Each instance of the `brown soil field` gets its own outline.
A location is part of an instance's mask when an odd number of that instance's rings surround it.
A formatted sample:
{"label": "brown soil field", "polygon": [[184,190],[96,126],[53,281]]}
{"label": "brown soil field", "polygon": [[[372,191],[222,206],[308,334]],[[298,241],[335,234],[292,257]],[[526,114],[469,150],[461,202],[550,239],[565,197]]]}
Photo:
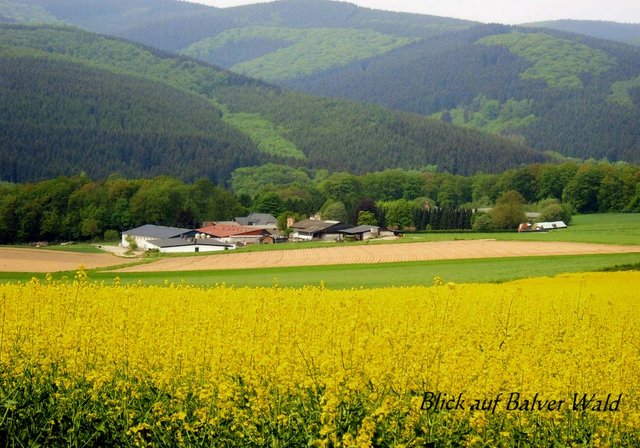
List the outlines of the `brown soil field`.
{"label": "brown soil field", "polygon": [[81,265],[88,269],[112,266],[122,264],[126,261],[122,258],[117,257],[111,254],[81,253],[59,251],[55,250],[4,247],[0,249],[0,272],[29,272],[50,273],[62,271],[75,271]]}
{"label": "brown soil field", "polygon": [[171,258],[165,258],[152,263],[120,269],[115,272],[145,272],[244,269],[275,267],[348,264],[380,263],[414,261],[528,256],[602,254],[640,252],[640,246],[633,246],[575,243],[500,241],[489,240],[470,240],[466,241],[456,241],[348,246],[340,246],[324,248],[281,250],[247,253],[236,253],[230,252],[218,255]]}

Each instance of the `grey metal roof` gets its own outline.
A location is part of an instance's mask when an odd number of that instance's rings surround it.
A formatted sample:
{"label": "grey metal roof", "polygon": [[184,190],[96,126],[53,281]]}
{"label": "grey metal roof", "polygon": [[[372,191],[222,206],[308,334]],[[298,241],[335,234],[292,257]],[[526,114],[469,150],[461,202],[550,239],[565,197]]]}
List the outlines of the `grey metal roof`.
{"label": "grey metal roof", "polygon": [[236,217],[235,220],[238,223],[242,225],[262,225],[277,224],[277,219],[272,215],[268,213],[252,213],[246,217]]}
{"label": "grey metal roof", "polygon": [[353,228],[343,229],[345,230],[340,230],[341,233],[352,234],[364,233],[379,229],[380,228],[376,226],[366,225],[362,225]]}
{"label": "grey metal roof", "polygon": [[174,238],[193,231],[193,229],[189,229],[170,227],[147,224],[136,228],[125,231],[122,233],[128,235],[160,239],[169,238]]}
{"label": "grey metal roof", "polygon": [[312,233],[325,231],[334,227],[344,228],[348,226],[338,221],[326,221],[307,219],[294,223],[291,227],[292,229],[304,232]]}
{"label": "grey metal roof", "polygon": [[195,239],[189,238],[185,239],[181,238],[169,238],[167,239],[161,239],[153,240],[149,241],[149,244],[152,244],[161,248],[172,247],[197,246],[212,246],[233,247],[232,244],[225,243],[219,240],[215,239]]}

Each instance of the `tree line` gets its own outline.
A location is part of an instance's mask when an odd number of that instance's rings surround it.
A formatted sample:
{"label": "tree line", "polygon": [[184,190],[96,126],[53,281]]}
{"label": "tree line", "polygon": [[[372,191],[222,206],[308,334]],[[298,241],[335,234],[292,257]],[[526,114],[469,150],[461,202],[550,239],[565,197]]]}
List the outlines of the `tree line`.
{"label": "tree line", "polygon": [[88,240],[113,236],[124,230],[144,224],[154,224],[191,228],[200,226],[203,221],[229,220],[253,212],[271,213],[285,223],[287,215],[302,219],[317,214],[326,219],[336,219],[352,225],[369,224],[401,229],[435,230],[490,227],[486,220],[476,223],[479,215],[471,210],[486,207],[498,208],[493,222],[512,229],[514,223],[499,213],[503,204],[527,204],[528,210],[538,210],[549,216],[564,217],[573,213],[640,212],[640,166],[625,163],[568,162],[560,164],[533,164],[495,174],[479,173],[469,177],[438,172],[431,166],[419,171],[388,170],[361,175],[268,164],[259,167],[241,168],[234,172],[231,191],[205,178],[189,183],[172,177],[162,176],[150,179],[127,179],[117,174],[96,182],[83,174],[70,177],[64,176],[34,183],[0,183],[0,243],[20,243],[40,241]]}

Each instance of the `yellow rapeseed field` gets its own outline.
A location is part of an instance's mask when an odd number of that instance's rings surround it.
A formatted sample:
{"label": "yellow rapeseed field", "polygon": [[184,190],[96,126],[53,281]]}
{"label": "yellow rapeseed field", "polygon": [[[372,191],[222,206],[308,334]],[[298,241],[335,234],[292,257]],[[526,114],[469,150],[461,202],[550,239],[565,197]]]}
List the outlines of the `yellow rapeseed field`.
{"label": "yellow rapeseed field", "polygon": [[333,290],[322,288],[202,288],[172,284],[161,287],[106,285],[91,282],[81,270],[72,282],[40,281],[0,285],[0,439],[8,446],[235,446],[270,447],[551,446],[640,446],[640,273],[596,273],[523,280],[502,284],[444,284],[436,277],[433,287]]}

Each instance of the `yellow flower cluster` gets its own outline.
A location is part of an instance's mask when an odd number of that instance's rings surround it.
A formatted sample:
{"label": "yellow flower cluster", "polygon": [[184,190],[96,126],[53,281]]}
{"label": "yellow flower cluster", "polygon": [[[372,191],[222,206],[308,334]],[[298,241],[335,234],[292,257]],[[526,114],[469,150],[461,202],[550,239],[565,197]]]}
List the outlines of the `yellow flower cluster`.
{"label": "yellow flower cluster", "polygon": [[567,446],[617,446],[633,444],[640,436],[640,273],[594,273],[517,281],[504,284],[456,284],[434,281],[435,286],[331,291],[322,287],[288,288],[203,288],[172,284],[160,287],[95,284],[81,271],[73,282],[40,281],[0,285],[0,407],[5,415],[0,422],[0,437],[27,440],[29,428],[36,427],[41,444],[120,444],[144,446],[177,446],[182,445],[364,447],[383,446],[423,446],[430,441],[442,446],[548,446],[555,441]]}

